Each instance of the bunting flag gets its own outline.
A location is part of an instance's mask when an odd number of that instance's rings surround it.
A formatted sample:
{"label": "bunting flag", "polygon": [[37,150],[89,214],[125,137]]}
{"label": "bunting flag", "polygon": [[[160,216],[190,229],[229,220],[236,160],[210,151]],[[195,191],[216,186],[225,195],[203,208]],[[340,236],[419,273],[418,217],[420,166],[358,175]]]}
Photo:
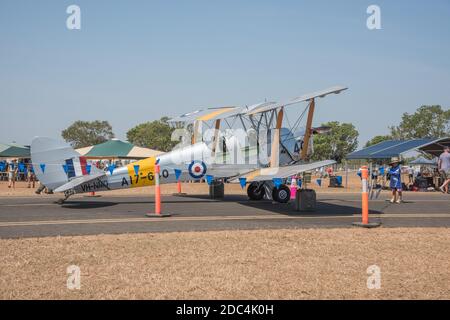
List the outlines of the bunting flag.
{"label": "bunting flag", "polygon": [[115,166],[116,165],[112,164],[108,167],[108,171],[110,172],[111,176],[115,168]]}
{"label": "bunting flag", "polygon": [[297,182],[298,187],[300,187],[301,189],[302,183],[302,179],[298,179]]}
{"label": "bunting flag", "polygon": [[42,171],[42,173],[45,173],[45,169],[46,165],[44,164],[40,164],[40,167]]}
{"label": "bunting flag", "polygon": [[138,165],[134,165],[134,171],[136,176],[138,176],[139,172],[139,170],[140,166]]}
{"label": "bunting flag", "polygon": [[274,178],[272,179],[274,184],[274,186],[278,189],[281,185],[282,183],[282,179],[280,178]]}
{"label": "bunting flag", "polygon": [[320,187],[321,185],[322,180],[321,179],[317,179],[316,182]]}
{"label": "bunting flag", "polygon": [[240,177],[242,178],[239,178],[240,185],[242,189],[244,189],[246,185],[246,178],[244,177]]}
{"label": "bunting flag", "polygon": [[92,165],[91,164],[86,164],[85,169],[86,167],[86,172],[89,176],[91,171]]}
{"label": "bunting flag", "polygon": [[175,173],[176,181],[178,181],[181,175],[182,171],[179,169],[174,169]]}
{"label": "bunting flag", "polygon": [[64,170],[64,171],[67,175],[68,171],[68,165],[67,164],[63,164],[62,166]]}
{"label": "bunting flag", "polygon": [[210,184],[211,186],[212,180],[213,182],[214,177],[210,175],[206,175],[206,180],[209,186]]}

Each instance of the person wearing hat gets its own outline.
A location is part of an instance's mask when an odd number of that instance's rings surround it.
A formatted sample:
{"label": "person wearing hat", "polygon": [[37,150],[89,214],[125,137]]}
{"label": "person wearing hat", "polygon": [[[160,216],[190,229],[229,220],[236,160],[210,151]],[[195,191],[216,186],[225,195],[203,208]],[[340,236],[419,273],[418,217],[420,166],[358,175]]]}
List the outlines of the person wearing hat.
{"label": "person wearing hat", "polygon": [[[402,191],[401,172],[400,161],[398,157],[393,157],[390,162],[389,165],[391,166],[389,170],[390,180],[390,187],[392,191],[392,199],[389,201],[392,203],[399,203],[403,202],[402,197]],[[397,197],[398,194],[398,199]]]}

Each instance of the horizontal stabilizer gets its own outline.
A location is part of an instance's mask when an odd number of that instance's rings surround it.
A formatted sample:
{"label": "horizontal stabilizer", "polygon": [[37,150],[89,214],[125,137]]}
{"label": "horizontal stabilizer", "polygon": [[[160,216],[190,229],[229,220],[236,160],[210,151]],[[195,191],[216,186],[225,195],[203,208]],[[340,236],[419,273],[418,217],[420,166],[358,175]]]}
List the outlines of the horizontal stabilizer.
{"label": "horizontal stabilizer", "polygon": [[71,180],[65,184],[55,189],[54,192],[64,192],[68,190],[73,189],[78,186],[82,184],[87,183],[92,181],[103,177],[107,174],[103,172],[98,172],[90,175],[80,176],[75,178]]}

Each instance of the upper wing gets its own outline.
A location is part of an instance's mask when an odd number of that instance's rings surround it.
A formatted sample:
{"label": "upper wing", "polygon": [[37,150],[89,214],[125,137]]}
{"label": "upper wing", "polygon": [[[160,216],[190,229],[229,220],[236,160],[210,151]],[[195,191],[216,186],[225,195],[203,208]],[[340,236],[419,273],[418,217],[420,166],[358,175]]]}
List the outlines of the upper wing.
{"label": "upper wing", "polygon": [[73,179],[61,186],[55,189],[54,192],[64,192],[68,190],[72,189],[80,185],[97,179],[106,176],[106,173],[102,172],[97,172],[95,173],[90,175],[80,176]]}
{"label": "upper wing", "polygon": [[248,182],[257,181],[264,181],[271,180],[274,178],[287,178],[297,174],[303,172],[326,166],[328,166],[337,163],[333,160],[324,160],[326,161],[321,161],[304,164],[295,165],[282,167],[268,168],[259,169],[249,173],[243,176]]}
{"label": "upper wing", "polygon": [[207,121],[228,118],[239,114],[246,113],[241,108],[233,106],[228,107],[212,108],[198,110],[188,113],[182,115],[168,120],[169,123],[192,123],[196,121]]}
{"label": "upper wing", "polygon": [[341,86],[335,86],[330,88],[303,95],[290,100],[278,103],[273,103],[250,110],[246,115],[253,115],[259,113],[267,112],[278,108],[287,106],[310,100],[316,98],[322,98],[332,93],[337,94],[347,89],[347,87]]}

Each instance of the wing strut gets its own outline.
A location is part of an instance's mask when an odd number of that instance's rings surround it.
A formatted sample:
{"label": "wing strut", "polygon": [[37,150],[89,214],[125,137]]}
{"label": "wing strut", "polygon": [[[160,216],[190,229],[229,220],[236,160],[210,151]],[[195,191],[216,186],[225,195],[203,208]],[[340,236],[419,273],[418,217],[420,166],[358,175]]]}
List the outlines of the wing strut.
{"label": "wing strut", "polygon": [[307,154],[309,146],[309,142],[311,135],[312,124],[313,116],[315,108],[315,100],[313,97],[310,102],[306,126],[301,155],[301,160],[306,160],[308,154]]}
{"label": "wing strut", "polygon": [[220,119],[217,119],[215,122],[214,134],[212,148],[212,155],[214,158],[216,153],[216,149],[218,146],[218,142],[220,125],[221,121]]}
{"label": "wing strut", "polygon": [[281,107],[278,113],[277,117],[277,121],[271,146],[271,152],[270,167],[279,167],[279,153],[280,135],[280,131],[283,119],[284,112],[283,107]]}

